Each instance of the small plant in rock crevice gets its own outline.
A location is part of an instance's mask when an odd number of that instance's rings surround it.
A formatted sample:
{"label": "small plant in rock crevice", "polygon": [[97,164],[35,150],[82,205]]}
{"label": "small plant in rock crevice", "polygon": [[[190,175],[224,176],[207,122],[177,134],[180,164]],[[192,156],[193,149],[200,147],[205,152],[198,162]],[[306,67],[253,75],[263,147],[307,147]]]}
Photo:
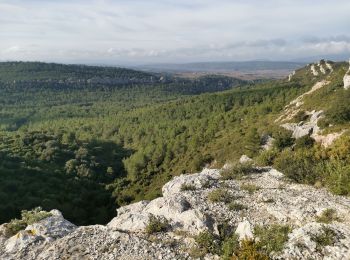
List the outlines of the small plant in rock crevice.
{"label": "small plant in rock crevice", "polygon": [[231,201],[235,199],[235,196],[231,194],[228,190],[220,188],[221,189],[216,189],[212,191],[208,194],[208,200],[212,202],[221,202],[226,203],[226,204],[231,202]]}
{"label": "small plant in rock crevice", "polygon": [[9,222],[6,226],[9,235],[13,235],[20,231],[20,230],[24,230],[27,226],[37,222],[41,220],[51,216],[53,214],[49,213],[51,212],[43,211],[41,207],[37,207],[33,209],[28,211],[29,210],[22,210],[21,213],[21,219],[14,219]]}
{"label": "small plant in rock crevice", "polygon": [[316,217],[316,221],[321,223],[325,223],[327,224],[332,222],[335,221],[339,220],[338,216],[337,218],[337,213],[335,209],[328,208],[330,209],[325,209],[321,214],[321,215]]}
{"label": "small plant in rock crevice", "polygon": [[191,184],[183,183],[180,188],[181,191],[192,191],[196,190],[196,187],[195,186]]}
{"label": "small plant in rock crevice", "polygon": [[242,184],[240,188],[242,189],[240,190],[244,190],[246,191],[250,194],[252,194],[262,188],[260,188],[260,187],[254,184]]}
{"label": "small plant in rock crevice", "polygon": [[316,247],[318,251],[322,250],[325,246],[330,246],[335,244],[337,240],[337,235],[335,231],[329,227],[325,226],[323,226],[321,232],[311,235],[311,240],[315,242],[316,243]]}
{"label": "small plant in rock crevice", "polygon": [[150,214],[149,217],[149,221],[147,225],[145,230],[147,234],[151,234],[155,233],[162,232],[166,231],[168,229],[169,223],[167,219],[165,217],[159,216],[158,217],[153,215],[154,214]]}
{"label": "small plant in rock crevice", "polygon": [[244,163],[237,163],[232,165],[227,169],[226,169],[221,172],[221,178],[224,180],[241,179],[241,178],[257,171],[257,170],[253,165],[252,163],[248,162]]}

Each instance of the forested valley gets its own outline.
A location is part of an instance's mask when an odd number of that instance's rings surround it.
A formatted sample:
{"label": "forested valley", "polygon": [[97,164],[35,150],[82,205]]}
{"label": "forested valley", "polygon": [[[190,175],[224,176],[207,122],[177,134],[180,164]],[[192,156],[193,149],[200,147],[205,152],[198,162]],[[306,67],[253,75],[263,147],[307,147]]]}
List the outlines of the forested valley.
{"label": "forested valley", "polygon": [[[175,175],[195,172],[206,166],[221,167],[225,162],[237,160],[242,154],[258,158],[266,164],[273,164],[275,160],[282,169],[288,167],[282,163],[290,161],[292,156],[288,150],[295,142],[286,131],[281,129],[274,121],[287,103],[310,88],[315,80],[302,68],[293,81],[283,80],[255,82],[214,75],[190,80],[169,75],[153,74],[120,68],[16,62],[0,63],[0,200],[0,222],[2,223],[19,216],[21,210],[42,206],[45,210],[60,209],[66,218],[79,225],[106,223],[114,216],[116,207],[143,199],[152,199],[161,195],[161,186]],[[271,135],[279,141],[275,151],[266,154],[260,154],[261,136]],[[335,103],[329,106],[329,123],[336,122],[338,112],[334,112]],[[310,149],[310,143],[306,140],[297,147],[301,154]],[[303,160],[321,153],[322,149],[316,145],[311,145],[315,151]],[[321,155],[326,161],[338,152],[334,150]],[[350,121],[346,118],[339,121],[337,125],[346,124]],[[343,71],[344,64],[339,64],[339,76]],[[330,88],[339,88],[339,81],[335,82]],[[343,94],[337,92],[338,105]],[[341,113],[348,113],[345,106]],[[320,181],[316,176],[311,182]],[[282,150],[284,158],[278,157]]]}

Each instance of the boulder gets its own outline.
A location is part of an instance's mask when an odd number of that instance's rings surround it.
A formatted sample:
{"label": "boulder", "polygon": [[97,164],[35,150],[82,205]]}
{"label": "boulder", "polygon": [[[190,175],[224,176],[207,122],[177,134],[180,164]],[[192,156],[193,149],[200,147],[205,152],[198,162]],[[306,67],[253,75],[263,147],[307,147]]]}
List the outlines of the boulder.
{"label": "boulder", "polygon": [[37,235],[33,232],[29,230],[21,230],[15,235],[11,237],[4,243],[5,247],[5,252],[8,253],[19,251],[25,248],[30,244],[39,240],[43,240],[43,238],[42,237]]}
{"label": "boulder", "polygon": [[8,252],[17,251],[27,247],[31,243],[41,240],[50,241],[60,238],[70,233],[76,229],[76,226],[70,222],[64,219],[60,211],[56,210],[49,211],[52,215],[48,217],[37,222],[27,226],[26,229],[19,232],[15,235],[9,238],[5,243],[5,250],[8,254]]}
{"label": "boulder", "polygon": [[[278,257],[278,259],[350,259],[350,247],[349,249],[350,241],[349,237],[350,235],[350,227],[341,223],[329,224],[324,224],[312,222],[307,224],[302,227],[293,230],[291,234],[289,234],[289,239],[286,244],[282,253]],[[315,238],[316,237],[324,234],[325,230],[329,230],[330,235],[329,237],[330,241],[329,245],[322,245],[318,244]]]}
{"label": "boulder", "polygon": [[251,224],[247,219],[244,219],[242,222],[238,223],[238,224],[237,228],[235,232],[239,237],[239,239],[240,241],[244,239],[252,239],[254,238],[252,225]]}
{"label": "boulder", "polygon": [[220,170],[216,169],[208,169],[204,168],[201,173],[183,175],[177,176],[163,186],[162,190],[163,196],[168,196],[168,195],[177,193],[181,192],[181,187],[184,185],[191,185],[198,189],[202,188],[205,184],[213,180],[216,180],[220,178]]}
{"label": "boulder", "polygon": [[317,70],[316,69],[315,65],[313,63],[311,66],[311,71],[314,76],[318,76],[319,74]]}
{"label": "boulder", "polygon": [[[212,223],[211,219],[201,212],[192,208],[188,201],[181,194],[177,194],[166,197],[161,197],[153,200],[145,205],[144,202],[140,202],[127,206],[127,210],[122,207],[118,210],[118,216],[113,219],[107,226],[109,229],[133,232],[144,232],[145,229],[148,223],[150,214],[157,216],[161,216],[167,219],[172,229],[180,229],[195,234],[208,229],[213,229]],[[144,204],[141,207],[140,204]]]}
{"label": "boulder", "polygon": [[56,239],[64,236],[70,233],[75,229],[76,229],[76,226],[67,220],[63,218],[62,214],[60,211],[56,210],[51,210],[50,212],[52,215],[36,223],[27,226],[25,230],[33,233],[37,235],[37,236],[41,236],[45,238],[49,238]]}
{"label": "boulder", "polygon": [[273,146],[273,144],[275,140],[274,138],[273,138],[269,135],[265,135],[262,139],[262,146],[263,150],[271,150]]}
{"label": "boulder", "polygon": [[309,112],[307,113],[312,116],[309,118],[311,119],[307,122],[291,123],[282,124],[281,126],[286,129],[292,131],[292,136],[297,139],[306,135],[316,134],[318,133],[320,129],[317,125],[318,120],[323,117],[323,111],[315,111]]}
{"label": "boulder", "polygon": [[239,160],[239,161],[241,164],[250,163],[254,161],[246,155],[242,155]]}

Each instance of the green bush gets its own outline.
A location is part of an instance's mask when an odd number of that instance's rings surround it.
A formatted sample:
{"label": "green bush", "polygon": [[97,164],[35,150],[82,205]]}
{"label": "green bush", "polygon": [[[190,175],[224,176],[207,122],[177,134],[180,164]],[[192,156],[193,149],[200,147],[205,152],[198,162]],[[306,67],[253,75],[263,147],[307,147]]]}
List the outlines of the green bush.
{"label": "green bush", "polygon": [[299,122],[308,120],[308,119],[310,116],[305,113],[306,112],[301,110],[293,117],[295,118],[293,118],[295,122],[299,123]]}
{"label": "green bush", "polygon": [[252,163],[246,162],[248,163],[238,163],[234,164],[227,169],[221,171],[221,177],[223,180],[227,180],[238,179],[242,178],[242,177],[252,173],[256,170]]}
{"label": "green bush", "polygon": [[228,260],[232,259],[232,257],[239,249],[239,238],[237,234],[233,234],[225,240],[222,245],[222,259],[224,260]]}
{"label": "green bush", "polygon": [[146,230],[145,230],[147,234],[151,234],[159,232],[163,232],[166,231],[169,225],[169,224],[168,220],[164,217],[158,216],[160,217],[157,217],[152,214],[150,214],[149,217],[149,221],[146,227]]}
{"label": "green bush", "polygon": [[321,215],[316,218],[317,223],[318,222],[325,223],[327,224],[338,220],[337,214],[336,210],[330,208],[325,210],[324,210]]}
{"label": "green bush", "polygon": [[200,233],[195,237],[195,241],[200,249],[204,250],[207,253],[218,254],[219,256],[221,252],[220,243],[220,242],[216,236],[208,231],[205,231]]}
{"label": "green bush", "polygon": [[258,165],[261,166],[272,166],[275,159],[279,153],[280,152],[276,149],[269,149],[271,150],[266,150],[261,152],[255,159]]}
{"label": "green bush", "polygon": [[247,207],[247,206],[244,205],[240,203],[234,202],[230,202],[228,206],[229,210],[234,211],[240,211],[248,208]]}
{"label": "green bush", "polygon": [[236,255],[238,256],[236,257],[232,257],[233,260],[268,260],[269,258],[269,256],[259,250],[257,244],[253,241],[255,240],[242,240],[241,243],[240,248]]}
{"label": "green bush", "polygon": [[310,148],[314,145],[315,141],[315,140],[308,135],[304,135],[306,136],[301,137],[297,139],[296,138],[295,144],[295,148],[297,149],[306,148]]}
{"label": "green bush", "polygon": [[241,190],[249,191],[248,192],[249,194],[253,194],[255,192],[260,189],[260,187],[256,185],[252,184],[242,184],[240,188],[241,188]]}
{"label": "green bush", "polygon": [[346,123],[350,121],[350,108],[349,103],[350,95],[349,91],[339,90],[343,92],[339,95],[333,100],[332,100],[334,105],[329,109],[325,112],[327,119],[328,117],[331,122],[332,123],[337,124]]}
{"label": "green bush", "polygon": [[37,207],[32,210],[28,211],[29,210],[22,210],[21,215],[21,219],[14,219],[9,222],[6,226],[10,234],[15,234],[19,231],[25,229],[27,226],[37,222],[48,217],[52,215],[50,212],[43,211],[41,207]]}
{"label": "green bush", "polygon": [[319,175],[315,166],[316,166],[315,160],[310,153],[303,150],[294,151],[288,150],[283,150],[275,160],[274,165],[278,170],[282,172],[285,176],[298,183],[314,184],[317,179]]}
{"label": "green bush", "polygon": [[208,200],[212,202],[220,202],[227,203],[231,202],[234,198],[233,194],[232,196],[226,189],[219,188],[221,189],[216,189],[212,191],[208,194]]}
{"label": "green bush", "polygon": [[196,190],[196,187],[194,185],[190,184],[183,183],[180,188],[181,191],[191,191]]}
{"label": "green bush", "polygon": [[259,239],[257,243],[258,248],[263,251],[267,254],[269,254],[272,252],[278,252],[282,250],[285,243],[288,239],[288,235],[291,231],[291,227],[290,226],[282,225],[273,225],[269,226],[256,226],[254,230],[254,233]]}
{"label": "green bush", "polygon": [[311,240],[315,242],[317,250],[322,250],[325,246],[329,246],[333,245],[336,241],[336,232],[332,229],[328,227],[324,226],[323,226],[321,232],[313,235],[311,236]]}
{"label": "green bush", "polygon": [[319,172],[323,172],[325,176],[325,185],[334,193],[338,195],[343,195],[345,196],[350,194],[350,165],[345,161],[334,161],[324,164],[320,164],[319,167]]}
{"label": "green bush", "polygon": [[294,138],[292,138],[292,132],[284,129],[280,129],[277,133],[273,134],[273,138],[275,138],[274,145],[277,149],[281,149],[292,146],[294,143]]}

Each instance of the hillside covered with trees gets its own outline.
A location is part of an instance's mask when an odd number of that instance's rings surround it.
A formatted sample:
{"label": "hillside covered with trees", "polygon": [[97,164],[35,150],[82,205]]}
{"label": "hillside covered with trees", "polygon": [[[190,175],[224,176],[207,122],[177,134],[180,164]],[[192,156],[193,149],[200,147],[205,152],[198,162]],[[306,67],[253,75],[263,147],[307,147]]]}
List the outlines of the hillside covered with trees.
{"label": "hillside covered with trees", "polygon": [[[193,80],[116,68],[36,63],[0,63],[0,178],[0,197],[3,202],[0,206],[0,223],[19,216],[21,210],[41,206],[46,210],[56,208],[62,211],[65,217],[75,223],[83,225],[88,224],[105,223],[114,216],[116,207],[143,199],[151,199],[161,195],[161,186],[175,175],[195,172],[206,166],[220,167],[227,162],[236,160],[243,154],[256,158],[262,165],[274,165],[297,182],[326,186],[336,193],[348,196],[350,184],[349,162],[350,146],[348,134],[344,134],[332,147],[323,148],[308,137],[296,141],[288,131],[280,127],[275,121],[290,101],[307,91],[324,76],[314,77],[306,67],[297,71],[292,80],[268,81],[257,83],[218,76],[208,76]],[[345,63],[337,63],[331,76],[329,85],[316,94],[318,99],[310,97],[305,101],[306,109],[324,109],[326,117],[319,124],[328,131],[347,128],[350,120],[347,102],[349,95],[341,86],[341,80],[347,68]],[[274,149],[268,152],[261,152],[262,137],[268,135],[276,139]]]}

